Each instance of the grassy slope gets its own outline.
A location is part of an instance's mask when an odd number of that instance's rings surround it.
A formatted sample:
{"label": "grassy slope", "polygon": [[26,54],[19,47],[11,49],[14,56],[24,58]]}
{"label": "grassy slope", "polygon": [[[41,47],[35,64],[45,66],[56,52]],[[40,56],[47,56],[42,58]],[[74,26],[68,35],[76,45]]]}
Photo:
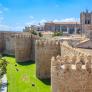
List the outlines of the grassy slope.
{"label": "grassy slope", "polygon": [[[8,62],[9,62],[7,67],[7,71],[8,85],[8,92],[51,92],[50,89],[51,91],[50,86],[50,82],[47,80],[48,81],[44,80],[44,82],[36,78],[35,73],[35,64],[30,64],[24,63],[26,64],[20,64],[16,63],[14,58],[9,57],[5,57]],[[32,83],[36,84],[34,85],[36,86],[32,86]],[[16,71],[16,67],[17,69],[20,71]],[[14,65],[17,64],[17,66]]]}

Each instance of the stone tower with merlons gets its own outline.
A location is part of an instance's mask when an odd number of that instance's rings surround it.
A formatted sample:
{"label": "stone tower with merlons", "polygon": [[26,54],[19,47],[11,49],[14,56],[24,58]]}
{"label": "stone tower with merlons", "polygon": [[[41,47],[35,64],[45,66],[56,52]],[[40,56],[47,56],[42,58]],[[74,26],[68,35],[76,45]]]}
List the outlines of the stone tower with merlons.
{"label": "stone tower with merlons", "polygon": [[41,79],[46,79],[51,78],[51,70],[50,72],[51,66],[51,57],[54,56],[60,55],[61,52],[60,47],[60,41],[50,40],[37,40],[35,46],[35,54],[36,68],[36,76]]}
{"label": "stone tower with merlons", "polygon": [[58,57],[53,57],[51,61],[51,78],[52,92],[92,92],[92,80],[91,82],[92,78],[92,57],[90,56],[72,56],[74,57],[64,56],[66,57],[56,56]]}
{"label": "stone tower with merlons", "polygon": [[89,12],[87,9],[86,12],[81,12],[80,15],[80,22],[82,29],[82,33],[86,34],[86,36],[89,36],[90,32],[91,30],[92,32],[92,12]]}

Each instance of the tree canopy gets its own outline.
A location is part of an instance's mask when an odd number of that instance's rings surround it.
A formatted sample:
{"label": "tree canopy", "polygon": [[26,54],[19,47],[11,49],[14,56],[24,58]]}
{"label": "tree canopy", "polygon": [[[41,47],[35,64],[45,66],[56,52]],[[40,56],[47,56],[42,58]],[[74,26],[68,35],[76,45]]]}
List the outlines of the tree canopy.
{"label": "tree canopy", "polygon": [[0,78],[2,78],[5,73],[6,75],[7,69],[6,71],[7,61],[4,59],[0,58]]}
{"label": "tree canopy", "polygon": [[54,32],[53,36],[62,36],[63,34],[63,32]]}

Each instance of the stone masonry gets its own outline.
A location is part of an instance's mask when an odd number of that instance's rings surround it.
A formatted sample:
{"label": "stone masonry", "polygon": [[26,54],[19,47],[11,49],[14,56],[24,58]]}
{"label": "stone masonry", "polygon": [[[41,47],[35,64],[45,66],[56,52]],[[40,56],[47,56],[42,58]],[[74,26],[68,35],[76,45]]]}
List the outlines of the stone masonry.
{"label": "stone masonry", "polygon": [[14,41],[15,43],[14,38],[14,34],[15,36],[16,32],[0,32],[0,52],[3,52],[3,54],[12,55],[16,54],[15,53],[15,48]]}
{"label": "stone masonry", "polygon": [[81,57],[83,56],[72,56],[74,57],[64,56],[66,57],[57,56],[56,58],[54,57],[52,58],[51,63],[51,78],[52,92],[92,92],[92,80],[91,82],[92,78],[92,57],[90,56],[84,56],[84,58]]}
{"label": "stone masonry", "polygon": [[39,37],[33,35],[27,32],[0,32],[0,53],[8,55],[12,55],[15,56],[15,57],[17,61],[18,62],[22,62],[31,60],[34,61],[35,59],[35,43],[36,39],[39,39]]}
{"label": "stone masonry", "polygon": [[[78,48],[75,48],[67,44],[63,43],[59,46],[61,46],[61,56],[66,56],[66,55],[70,56],[79,55],[84,55],[82,54],[86,55],[87,54]],[[89,55],[91,55],[90,52]],[[67,42],[66,41],[66,43],[67,43]]]}
{"label": "stone masonry", "polygon": [[15,44],[14,35],[17,33],[13,32],[4,32],[4,49],[3,54],[12,55],[14,56],[15,54]]}
{"label": "stone masonry", "polygon": [[4,48],[4,33],[0,32],[0,52],[3,52]]}
{"label": "stone masonry", "polygon": [[45,79],[50,78],[51,72],[50,74],[51,62],[51,57],[54,56],[60,55],[60,42],[59,41],[47,40],[43,41],[45,40],[38,40],[37,42],[36,40],[35,54],[36,68],[36,73],[37,77],[41,79]]}
{"label": "stone masonry", "polygon": [[31,35],[27,35],[27,36],[22,34],[19,34],[15,35],[15,56],[17,61],[20,62],[31,60]]}

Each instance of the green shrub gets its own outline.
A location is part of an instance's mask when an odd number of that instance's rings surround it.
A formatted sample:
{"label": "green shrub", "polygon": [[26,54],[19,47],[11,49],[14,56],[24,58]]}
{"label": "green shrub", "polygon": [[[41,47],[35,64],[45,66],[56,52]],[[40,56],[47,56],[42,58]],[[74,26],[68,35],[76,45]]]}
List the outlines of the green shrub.
{"label": "green shrub", "polygon": [[63,32],[54,32],[53,36],[62,36],[63,34]]}
{"label": "green shrub", "polygon": [[31,33],[35,35],[37,35],[37,32],[33,30]]}
{"label": "green shrub", "polygon": [[6,73],[7,69],[6,71],[7,61],[5,59],[1,59],[0,57],[0,77],[1,79],[3,75],[6,74]]}
{"label": "green shrub", "polygon": [[39,36],[42,37],[43,36],[41,32],[39,32]]}

